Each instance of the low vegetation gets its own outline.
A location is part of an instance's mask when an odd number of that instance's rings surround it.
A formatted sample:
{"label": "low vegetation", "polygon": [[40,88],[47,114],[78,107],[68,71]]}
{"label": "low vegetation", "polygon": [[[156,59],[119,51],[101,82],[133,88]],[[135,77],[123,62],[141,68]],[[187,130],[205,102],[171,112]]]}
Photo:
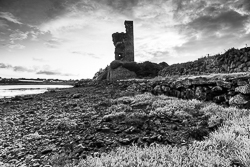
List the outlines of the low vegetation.
{"label": "low vegetation", "polygon": [[[236,166],[245,167],[250,166],[250,117],[249,110],[230,107],[226,108],[212,103],[207,103],[196,100],[183,100],[163,95],[156,96],[149,93],[132,95],[127,92],[111,87],[115,96],[109,96],[113,92],[102,88],[88,87],[86,88],[73,88],[68,92],[58,92],[36,95],[33,100],[17,101],[2,101],[0,128],[0,166],[12,166],[18,164],[27,164],[41,166],[96,167],[159,167],[164,166],[189,167],[193,166],[220,167]],[[81,96],[74,97],[80,93]],[[20,154],[24,158],[19,158]]]}
{"label": "low vegetation", "polygon": [[132,109],[128,106],[144,105],[148,103],[148,107],[143,110],[141,114],[133,114],[137,117],[155,115],[170,115],[184,118],[195,117],[202,115],[209,118],[208,124],[212,125],[219,120],[223,120],[223,124],[215,131],[211,133],[203,140],[199,141],[195,141],[188,145],[183,146],[177,145],[176,146],[164,145],[154,143],[148,146],[142,146],[134,145],[127,147],[119,147],[108,153],[104,153],[96,155],[87,156],[86,159],[81,159],[78,165],[69,164],[65,166],[92,167],[167,167],[165,166],[174,167],[185,167],[196,166],[217,167],[240,166],[245,167],[250,166],[250,117],[249,110],[233,108],[225,108],[212,103],[204,103],[197,100],[182,100],[162,95],[158,96],[154,96],[151,94],[147,93],[141,95],[121,97],[112,101],[112,105],[109,109],[109,114],[104,116],[105,119],[110,118],[120,118],[124,119],[133,113]]}

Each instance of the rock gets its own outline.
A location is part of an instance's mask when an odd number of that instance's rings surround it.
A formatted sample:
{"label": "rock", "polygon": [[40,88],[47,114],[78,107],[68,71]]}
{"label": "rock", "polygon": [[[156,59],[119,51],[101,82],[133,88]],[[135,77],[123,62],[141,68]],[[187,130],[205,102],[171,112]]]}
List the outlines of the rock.
{"label": "rock", "polygon": [[75,93],[77,94],[73,94],[72,98],[80,98],[81,96],[81,94],[79,93]]}
{"label": "rock", "polygon": [[127,79],[136,78],[137,76],[135,72],[127,70],[128,69],[121,67],[119,67],[115,69],[109,68],[108,73],[107,80],[112,81]]}
{"label": "rock", "polygon": [[36,132],[32,134],[29,134],[23,137],[24,138],[28,140],[38,139],[42,138],[43,135],[39,135],[38,132]]}
{"label": "rock", "polygon": [[206,92],[205,92],[203,87],[200,86],[196,88],[195,95],[197,99],[202,100],[206,100]]}
{"label": "rock", "polygon": [[244,80],[239,79],[238,81],[237,79],[237,85],[239,86],[243,86],[248,84],[248,82]]}
{"label": "rock", "polygon": [[50,153],[53,151],[52,148],[48,148],[41,151],[42,156],[43,155]]}
{"label": "rock", "polygon": [[131,127],[125,130],[124,132],[128,134],[133,134],[141,132],[140,131],[140,130],[132,126]]}
{"label": "rock", "polygon": [[235,106],[240,105],[244,105],[248,103],[250,99],[248,96],[240,94],[237,95],[233,97],[229,100],[229,105],[237,105]]}
{"label": "rock", "polygon": [[89,149],[81,144],[80,144],[76,146],[73,152],[73,154],[79,156],[85,151],[89,151]]}
{"label": "rock", "polygon": [[186,99],[190,99],[194,98],[195,94],[195,92],[191,89],[186,89],[185,95],[186,93],[185,97],[186,95]]}
{"label": "rock", "polygon": [[248,84],[246,85],[237,87],[236,89],[235,87],[235,92],[239,92],[243,94],[250,94],[250,84]]}
{"label": "rock", "polygon": [[101,127],[99,129],[99,127],[95,129],[99,132],[109,133],[110,132],[110,128],[106,126]]}
{"label": "rock", "polygon": [[16,96],[11,99],[13,101],[18,101],[22,100],[22,97],[20,96]]}
{"label": "rock", "polygon": [[229,82],[223,81],[221,80],[216,82],[217,86],[220,86],[224,88],[230,89],[231,87],[231,83]]}
{"label": "rock", "polygon": [[216,96],[213,98],[213,102],[217,103],[217,104],[221,103],[225,101],[225,96],[223,95],[219,95],[221,96]]}
{"label": "rock", "polygon": [[162,93],[161,88],[161,87],[162,86],[158,85],[154,87],[153,92],[154,94],[158,94],[157,95]]}
{"label": "rock", "polygon": [[120,144],[125,145],[127,145],[131,143],[132,142],[129,138],[125,138],[123,139],[121,138],[118,140]]}
{"label": "rock", "polygon": [[219,94],[223,91],[222,87],[218,86],[216,86],[212,88],[211,91],[215,94]]}

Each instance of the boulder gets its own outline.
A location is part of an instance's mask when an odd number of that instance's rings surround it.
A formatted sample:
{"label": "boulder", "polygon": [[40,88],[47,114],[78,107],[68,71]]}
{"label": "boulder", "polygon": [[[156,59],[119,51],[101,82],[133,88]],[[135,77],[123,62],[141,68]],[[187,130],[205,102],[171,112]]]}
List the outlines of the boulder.
{"label": "boulder", "polygon": [[240,94],[239,94],[235,96],[231,98],[230,97],[229,104],[230,105],[234,105],[232,106],[236,105],[236,106],[240,105],[244,105],[248,103],[250,99],[248,96]]}
{"label": "boulder", "polygon": [[243,94],[250,94],[250,84],[246,84],[248,85],[240,86],[235,88],[235,92],[239,92]]}
{"label": "boulder", "polygon": [[200,100],[206,100],[206,96],[207,96],[206,92],[203,87],[199,86],[198,86],[195,91],[195,97]]}
{"label": "boulder", "polygon": [[220,80],[216,82],[216,85],[224,88],[230,89],[232,85],[230,84],[232,83],[228,82],[225,81]]}

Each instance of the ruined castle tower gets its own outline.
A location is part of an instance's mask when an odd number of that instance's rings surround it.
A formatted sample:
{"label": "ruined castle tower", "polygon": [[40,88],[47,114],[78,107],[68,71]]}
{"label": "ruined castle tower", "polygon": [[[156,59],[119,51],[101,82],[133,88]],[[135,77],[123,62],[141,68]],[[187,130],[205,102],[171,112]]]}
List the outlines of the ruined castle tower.
{"label": "ruined castle tower", "polygon": [[125,21],[124,23],[125,25],[126,33],[117,33],[119,32],[112,34],[112,37],[115,48],[115,60],[127,61],[132,62],[130,61],[134,61],[134,43],[133,26],[133,21]]}

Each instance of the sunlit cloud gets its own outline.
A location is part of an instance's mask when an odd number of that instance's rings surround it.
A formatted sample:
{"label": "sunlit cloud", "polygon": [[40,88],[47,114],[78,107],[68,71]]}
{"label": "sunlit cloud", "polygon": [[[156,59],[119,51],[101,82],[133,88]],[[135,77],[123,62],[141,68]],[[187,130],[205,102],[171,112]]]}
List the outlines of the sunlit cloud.
{"label": "sunlit cloud", "polygon": [[18,24],[22,24],[22,23],[18,21],[18,20],[12,13],[6,12],[0,12],[0,19],[4,19],[11,22]]}
{"label": "sunlit cloud", "polygon": [[54,39],[56,38],[52,39],[51,39],[47,41],[44,43],[47,47],[52,48],[58,48],[60,46],[61,42],[59,39]]}
{"label": "sunlit cloud", "polygon": [[47,61],[41,58],[34,58],[33,56],[33,61],[41,62],[45,62]]}
{"label": "sunlit cloud", "polygon": [[34,72],[34,70],[33,69],[29,69],[25,67],[21,66],[13,66],[8,64],[0,63],[0,69],[10,69],[17,72]]}
{"label": "sunlit cloud", "polygon": [[28,35],[28,32],[23,32],[19,30],[15,30],[17,31],[13,31],[15,32],[11,34],[10,37],[10,41],[21,41],[25,39],[27,39]]}
{"label": "sunlit cloud", "polygon": [[48,75],[51,76],[49,75],[56,76],[76,76],[73,74],[63,73],[56,71],[42,70],[44,71],[39,71],[35,73],[38,74],[42,75],[40,74],[44,75]]}
{"label": "sunlit cloud", "polygon": [[24,45],[18,44],[10,44],[8,45],[7,45],[9,49],[24,49],[26,47]]}

